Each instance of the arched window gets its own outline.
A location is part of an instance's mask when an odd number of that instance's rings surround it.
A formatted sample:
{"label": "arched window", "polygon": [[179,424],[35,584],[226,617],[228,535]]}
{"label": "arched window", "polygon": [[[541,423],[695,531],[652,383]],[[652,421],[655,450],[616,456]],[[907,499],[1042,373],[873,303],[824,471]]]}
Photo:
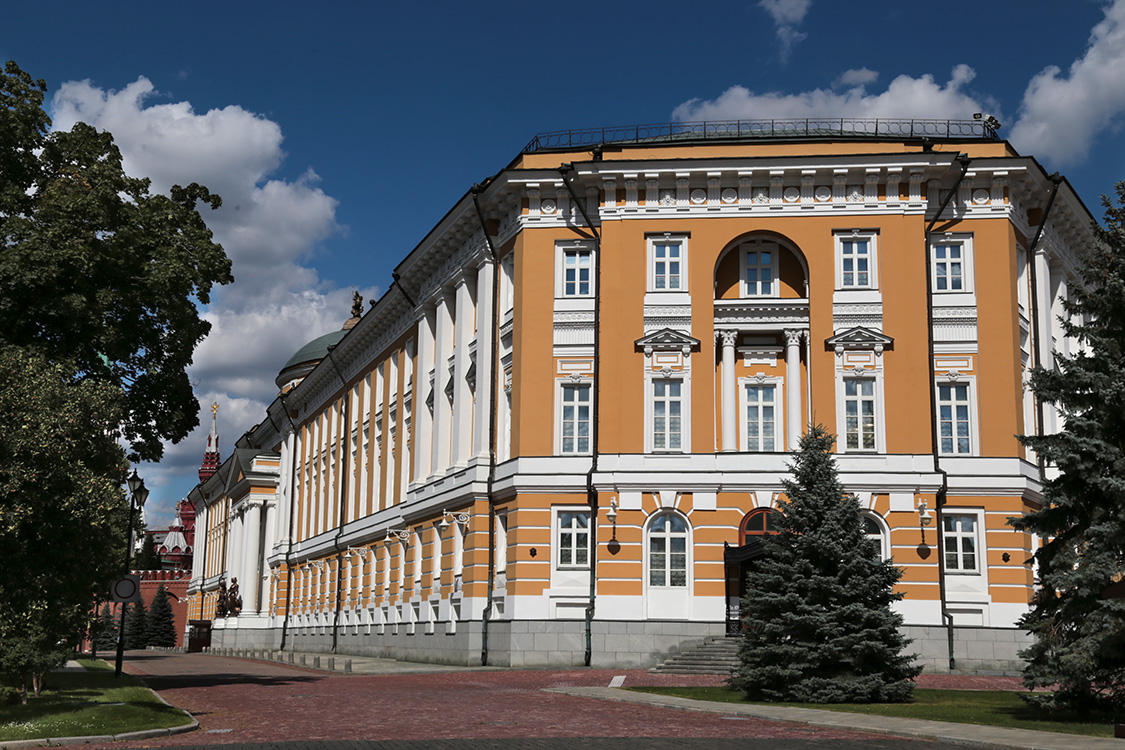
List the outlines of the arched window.
{"label": "arched window", "polygon": [[779,532],[778,519],[780,515],[776,510],[763,508],[752,511],[745,516],[740,524],[739,537],[740,545],[745,545],[753,537],[774,534]]}
{"label": "arched window", "polygon": [[888,540],[887,531],[883,523],[872,513],[864,512],[860,514],[865,536],[869,539],[873,540],[876,544],[882,559],[886,560],[890,559],[889,538]]}
{"label": "arched window", "polygon": [[687,564],[688,530],[685,522],[678,514],[668,512],[657,515],[652,521],[649,530],[649,586],[654,587],[674,587],[678,588],[687,586]]}

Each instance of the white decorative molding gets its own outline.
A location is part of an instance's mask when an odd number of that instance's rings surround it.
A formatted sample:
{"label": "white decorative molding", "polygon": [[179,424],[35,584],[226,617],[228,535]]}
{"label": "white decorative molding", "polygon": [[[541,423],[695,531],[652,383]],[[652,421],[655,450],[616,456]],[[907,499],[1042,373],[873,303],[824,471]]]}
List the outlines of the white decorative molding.
{"label": "white decorative molding", "polygon": [[833,331],[839,332],[858,327],[869,328],[881,331],[883,327],[883,309],[881,304],[873,303],[834,303],[833,308]]}
{"label": "white decorative molding", "polygon": [[784,325],[807,327],[809,323],[809,301],[803,298],[789,299],[775,298],[763,300],[754,299],[736,300],[716,300],[714,306],[715,325],[717,329],[726,327],[765,328],[774,328]]}
{"label": "white decorative molding", "polygon": [[553,315],[553,344],[558,345],[592,345],[594,338],[594,310],[581,310],[579,311],[555,311]]}

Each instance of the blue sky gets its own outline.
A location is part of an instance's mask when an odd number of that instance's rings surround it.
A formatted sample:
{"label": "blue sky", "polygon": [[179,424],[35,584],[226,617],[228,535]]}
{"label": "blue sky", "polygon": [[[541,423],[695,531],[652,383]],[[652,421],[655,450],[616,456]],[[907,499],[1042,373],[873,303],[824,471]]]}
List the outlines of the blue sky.
{"label": "blue sky", "polygon": [[[53,118],[64,129],[79,118],[114,133],[132,173],[152,177],[156,188],[198,180],[224,197],[224,208],[206,217],[234,261],[235,284],[219,292],[207,312],[215,330],[198,351],[192,374],[201,403],[220,402],[219,431],[224,458],[237,437],[262,417],[279,366],[304,342],[343,323],[354,286],[368,299],[385,290],[393,267],[471,185],[501,170],[538,131],[689,119],[851,116],[964,118],[979,110],[997,115],[1016,148],[1066,175],[1096,214],[1100,196],[1125,176],[1125,146],[1120,129],[1125,108],[1125,0],[1007,0],[961,5],[897,4],[893,7],[842,0],[747,0],[743,2],[564,3],[269,3],[13,2],[5,8],[0,55],[48,82]],[[157,465],[139,468],[150,487],[149,523],[167,523],[172,506],[194,486],[210,413],[204,406],[201,427]]]}

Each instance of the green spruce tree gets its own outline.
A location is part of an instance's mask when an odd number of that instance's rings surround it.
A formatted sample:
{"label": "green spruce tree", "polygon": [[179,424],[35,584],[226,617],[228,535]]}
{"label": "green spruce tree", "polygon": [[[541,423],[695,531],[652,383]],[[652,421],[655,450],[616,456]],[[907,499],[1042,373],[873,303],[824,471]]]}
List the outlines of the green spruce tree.
{"label": "green spruce tree", "polygon": [[1116,185],[1118,206],[1103,196],[1105,227],[1095,227],[1097,243],[1086,251],[1078,270],[1081,283],[1069,287],[1070,297],[1062,303],[1068,316],[1061,321],[1065,334],[1082,342],[1081,350],[1070,356],[1055,353],[1055,368],[1034,370],[1029,383],[1040,402],[1055,405],[1063,418],[1060,432],[1039,437],[1025,436],[1020,439],[1059,473],[1045,484],[1042,509],[1011,521],[1016,528],[1034,532],[1045,542],[1035,554],[1041,589],[1020,624],[1036,638],[1032,646],[1020,654],[1028,662],[1022,678],[1028,688],[1059,686],[1053,693],[1031,694],[1026,699],[1042,708],[1084,711],[1095,709],[1125,711],[1125,599],[1107,596],[1107,589],[1125,574],[1125,181]]}
{"label": "green spruce tree", "polygon": [[143,600],[138,600],[128,611],[126,616],[125,639],[126,649],[143,649],[147,647],[147,623],[148,617]]}
{"label": "green spruce tree", "polygon": [[113,612],[110,604],[106,603],[103,607],[97,625],[94,640],[97,649],[109,651],[116,649],[118,630],[118,621]]}
{"label": "green spruce tree", "polygon": [[174,620],[174,616],[167,592],[162,583],[158,587],[149,611],[146,631],[147,645],[159,647],[172,647],[176,645],[176,628]]}
{"label": "green spruce tree", "polygon": [[792,479],[784,481],[785,498],[780,501],[779,533],[765,538],[765,555],[749,575],[743,602],[744,639],[740,649],[740,664],[728,682],[731,687],[745,692],[750,700],[828,703],[907,701],[912,695],[913,679],[921,670],[904,650],[908,643],[899,630],[903,620],[890,606],[903,595],[892,592],[901,572],[888,561],[882,561],[876,544],[865,537],[858,501],[841,487],[831,453],[834,437],[818,424],[805,433],[791,465]]}
{"label": "green spruce tree", "polygon": [[159,570],[163,569],[163,562],[158,552],[152,536],[148,533],[144,533],[142,542],[132,566],[136,570]]}

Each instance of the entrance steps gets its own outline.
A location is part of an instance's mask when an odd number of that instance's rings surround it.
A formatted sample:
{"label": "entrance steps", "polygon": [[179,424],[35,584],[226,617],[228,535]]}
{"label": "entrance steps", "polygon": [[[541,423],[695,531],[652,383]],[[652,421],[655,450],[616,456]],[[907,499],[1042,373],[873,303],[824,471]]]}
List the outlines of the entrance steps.
{"label": "entrance steps", "polygon": [[649,671],[657,673],[678,674],[700,674],[729,675],[739,663],[738,652],[742,637],[736,636],[720,636],[708,638],[700,647],[679,653]]}

